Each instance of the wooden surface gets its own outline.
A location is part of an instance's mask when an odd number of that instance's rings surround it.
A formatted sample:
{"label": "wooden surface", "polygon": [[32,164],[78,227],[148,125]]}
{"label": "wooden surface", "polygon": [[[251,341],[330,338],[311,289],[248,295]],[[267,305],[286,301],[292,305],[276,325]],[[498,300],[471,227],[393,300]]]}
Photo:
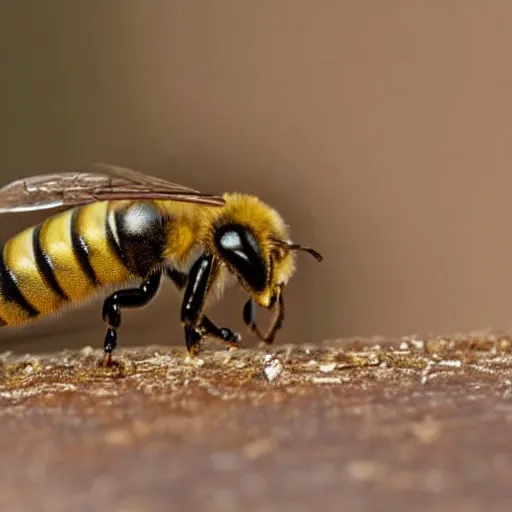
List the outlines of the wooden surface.
{"label": "wooden surface", "polygon": [[189,362],[180,348],[154,347],[120,350],[116,354],[119,366],[108,371],[97,366],[102,352],[89,349],[33,357],[4,354],[0,368],[0,509],[16,511],[197,511],[298,512],[314,510],[451,511],[510,510],[512,469],[511,440],[512,398],[512,340],[506,335],[472,336],[455,339],[346,340],[307,346],[278,346],[269,352],[259,349],[229,351],[207,344],[198,363]]}

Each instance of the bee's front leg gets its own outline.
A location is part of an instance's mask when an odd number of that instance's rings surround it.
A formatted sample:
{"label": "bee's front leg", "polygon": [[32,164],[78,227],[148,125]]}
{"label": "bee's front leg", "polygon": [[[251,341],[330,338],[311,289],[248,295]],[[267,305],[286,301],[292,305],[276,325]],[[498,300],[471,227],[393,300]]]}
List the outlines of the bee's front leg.
{"label": "bee's front leg", "polygon": [[192,358],[197,355],[204,336],[210,335],[218,338],[231,345],[237,345],[241,339],[240,335],[227,328],[219,328],[207,317],[202,314],[207,296],[213,283],[218,275],[218,263],[211,254],[205,253],[195,262],[186,278],[186,285],[184,276],[173,275],[173,271],[168,271],[169,276],[179,288],[184,288],[184,292],[181,313],[181,320],[184,324],[185,339],[188,352]]}
{"label": "bee's front leg", "polygon": [[188,352],[191,357],[195,357],[199,351],[199,348],[202,342],[204,331],[202,328],[202,311],[205,305],[206,299],[212,283],[218,272],[218,266],[212,254],[207,253],[203,253],[192,266],[186,280],[181,310],[181,320],[184,324],[185,340]]}

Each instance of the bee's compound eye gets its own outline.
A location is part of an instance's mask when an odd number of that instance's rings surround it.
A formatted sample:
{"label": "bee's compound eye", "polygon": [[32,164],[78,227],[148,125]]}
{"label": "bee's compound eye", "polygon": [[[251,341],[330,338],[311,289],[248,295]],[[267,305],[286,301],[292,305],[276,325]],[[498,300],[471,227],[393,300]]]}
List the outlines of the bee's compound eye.
{"label": "bee's compound eye", "polygon": [[264,289],[267,281],[267,269],[256,239],[252,232],[248,229],[240,225],[232,224],[219,227],[215,234],[215,244],[220,255],[224,260],[237,270],[241,278],[245,280],[253,290],[260,291]]}

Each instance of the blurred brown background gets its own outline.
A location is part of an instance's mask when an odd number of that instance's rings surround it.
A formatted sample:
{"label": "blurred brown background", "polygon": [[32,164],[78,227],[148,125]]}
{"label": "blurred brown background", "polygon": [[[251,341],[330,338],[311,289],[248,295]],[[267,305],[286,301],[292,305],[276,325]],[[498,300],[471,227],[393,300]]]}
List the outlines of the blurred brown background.
{"label": "blurred brown background", "polygon": [[[505,1],[317,1],[120,1],[48,2],[4,2],[0,8],[0,150],[1,180],[67,168],[99,160],[132,167],[212,192],[237,190],[255,193],[276,206],[290,223],[297,241],[312,245],[325,254],[322,265],[307,256],[300,257],[298,273],[286,293],[288,316],[280,340],[302,342],[342,336],[460,331],[484,327],[512,328],[512,238],[511,234],[512,134],[512,3]],[[3,330],[0,347],[27,350],[71,347],[86,344],[102,347],[104,327],[100,317],[100,300],[82,310],[70,313],[58,322],[44,322],[20,332]],[[119,343],[182,342],[178,303],[168,283],[146,311],[126,313]],[[219,322],[243,330],[240,318],[244,295],[234,288],[210,315]],[[11,215],[1,218],[2,238],[43,216]]]}

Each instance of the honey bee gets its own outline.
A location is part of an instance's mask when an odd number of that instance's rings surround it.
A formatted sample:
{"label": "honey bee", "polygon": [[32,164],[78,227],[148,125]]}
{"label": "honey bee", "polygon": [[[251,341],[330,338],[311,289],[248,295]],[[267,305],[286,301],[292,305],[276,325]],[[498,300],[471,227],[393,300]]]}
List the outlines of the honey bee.
{"label": "honey bee", "polygon": [[[289,230],[280,214],[255,196],[237,193],[208,194],[130,169],[106,164],[94,164],[85,171],[71,171],[34,176],[14,181],[0,189],[0,213],[29,211],[65,207],[37,225],[27,228],[8,240],[3,247],[0,259],[0,325],[21,326],[38,318],[58,313],[68,307],[82,303],[104,290],[109,290],[103,301],[102,317],[106,325],[103,366],[111,365],[121,322],[121,309],[145,307],[157,295],[163,275],[167,276],[182,294],[181,315],[186,346],[191,357],[195,357],[205,337],[217,338],[232,346],[238,346],[242,336],[228,328],[215,325],[204,313],[207,305],[220,296],[226,287],[237,280],[249,297],[243,308],[243,319],[249,330],[266,343],[272,344],[284,318],[283,290],[295,271],[295,255],[298,250],[308,252],[321,262],[322,257],[316,250],[291,242]],[[255,305],[277,311],[268,333],[262,334],[256,323]]]}

